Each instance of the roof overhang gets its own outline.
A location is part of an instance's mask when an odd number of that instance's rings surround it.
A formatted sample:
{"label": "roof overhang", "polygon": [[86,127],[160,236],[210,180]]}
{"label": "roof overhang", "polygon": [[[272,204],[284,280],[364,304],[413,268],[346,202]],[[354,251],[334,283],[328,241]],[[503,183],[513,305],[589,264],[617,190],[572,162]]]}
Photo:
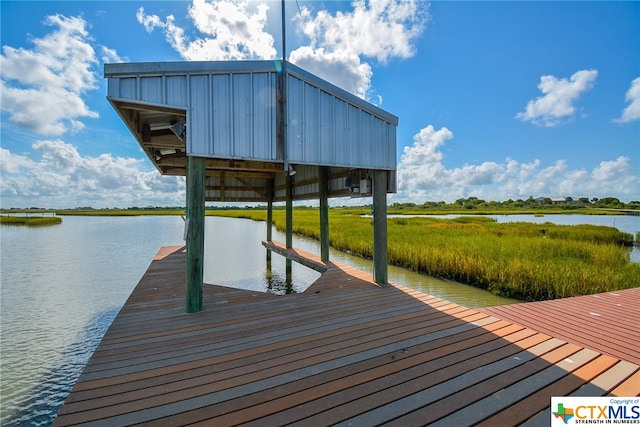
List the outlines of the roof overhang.
{"label": "roof overhang", "polygon": [[[329,180],[329,197],[371,195],[370,181],[373,170],[385,169],[389,172],[389,192],[395,192],[395,127],[398,121],[397,117],[293,65],[279,61],[228,61],[222,62],[176,62],[105,64],[105,76],[108,80],[108,100],[136,139],[144,152],[162,175],[186,176],[187,156],[206,157],[206,201],[264,202],[269,200],[271,187],[274,201],[284,200],[286,178],[295,169],[294,200],[315,199],[319,192],[319,167],[327,168]],[[370,127],[378,129],[367,134],[378,138],[389,152],[393,151],[393,162],[373,157],[373,161],[354,159],[342,161],[342,148],[333,148],[331,154],[322,153],[319,148],[310,153],[309,148],[327,146],[324,141],[334,137],[314,135],[322,131],[327,134],[326,124],[332,122],[332,116],[328,120],[321,115],[345,105],[350,109],[343,114],[353,121],[344,124],[345,128],[358,126],[368,132]],[[291,111],[289,121],[279,107],[282,102],[292,102],[282,89],[282,69],[285,65],[290,82],[304,84],[298,89],[292,89],[290,95],[299,97],[299,102],[317,103],[303,118],[293,117],[298,111]],[[293,146],[295,133],[302,130],[291,127],[313,115],[323,122],[324,128],[305,129],[309,143],[304,147]],[[343,143],[340,134],[335,141],[336,147]],[[292,146],[285,149],[285,139]],[[291,129],[283,131],[285,122]],[[369,151],[357,146],[359,152]]]}

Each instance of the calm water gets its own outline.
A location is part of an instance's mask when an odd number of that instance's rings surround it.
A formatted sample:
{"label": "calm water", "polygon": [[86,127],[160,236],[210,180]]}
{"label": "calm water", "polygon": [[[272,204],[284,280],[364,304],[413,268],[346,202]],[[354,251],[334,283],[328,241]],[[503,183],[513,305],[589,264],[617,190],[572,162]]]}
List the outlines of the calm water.
{"label": "calm water", "polygon": [[[4,426],[49,425],[109,325],[161,246],[182,244],[183,222],[180,217],[64,217],[62,225],[40,228],[2,226],[0,230],[0,423]],[[260,291],[283,293],[289,289],[299,293],[318,277],[318,273],[294,263],[292,288],[287,289],[283,279],[285,267],[283,257],[273,254],[273,279],[265,278],[265,251],[260,243],[266,236],[265,223],[243,220],[209,217],[206,221],[205,282]],[[469,307],[486,306],[513,302],[466,285],[434,279],[391,267],[388,275],[391,280]],[[357,266],[366,271],[372,271],[372,263],[332,250],[331,259]],[[617,224],[608,216],[604,225],[619,226],[629,218],[634,233],[640,230],[640,217],[616,217]],[[319,254],[318,242],[294,238],[294,246]],[[534,219],[557,222],[567,215]],[[582,223],[591,222],[604,217],[586,217]],[[274,239],[284,241],[283,234],[274,232]]]}

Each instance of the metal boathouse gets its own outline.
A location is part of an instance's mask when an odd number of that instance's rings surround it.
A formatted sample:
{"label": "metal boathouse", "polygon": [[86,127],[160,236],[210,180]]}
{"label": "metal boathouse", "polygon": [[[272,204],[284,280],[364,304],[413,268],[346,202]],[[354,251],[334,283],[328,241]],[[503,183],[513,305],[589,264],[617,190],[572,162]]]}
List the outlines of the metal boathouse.
{"label": "metal boathouse", "polygon": [[[328,197],[357,197],[372,196],[374,212],[374,281],[381,286],[387,283],[386,194],[396,192],[396,139],[397,117],[283,60],[268,61],[162,62],[106,64],[104,74],[108,81],[108,99],[149,158],[161,174],[186,176],[186,308],[189,313],[202,310],[204,242],[204,210],[206,201],[266,202],[271,216],[272,202],[286,201],[286,249],[292,249],[292,201],[320,199],[321,260],[329,261],[328,217]],[[267,240],[272,240],[268,223]]]}

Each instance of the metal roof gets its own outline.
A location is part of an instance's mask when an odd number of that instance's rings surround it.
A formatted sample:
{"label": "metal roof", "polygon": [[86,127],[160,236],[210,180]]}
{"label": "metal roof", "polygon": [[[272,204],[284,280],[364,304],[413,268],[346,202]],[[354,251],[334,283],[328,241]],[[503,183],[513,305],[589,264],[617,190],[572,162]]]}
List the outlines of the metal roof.
{"label": "metal roof", "polygon": [[164,175],[186,175],[186,156],[207,157],[206,201],[267,201],[269,185],[274,185],[274,200],[284,200],[285,169],[291,165],[296,171],[293,199],[316,199],[318,192],[318,166],[327,166],[329,173],[329,196],[370,195],[366,182],[373,170],[388,170],[390,178],[388,192],[395,192],[396,144],[397,117],[287,62],[276,61],[259,61],[160,62],[105,64],[105,76],[108,80],[108,99],[157,169]]}

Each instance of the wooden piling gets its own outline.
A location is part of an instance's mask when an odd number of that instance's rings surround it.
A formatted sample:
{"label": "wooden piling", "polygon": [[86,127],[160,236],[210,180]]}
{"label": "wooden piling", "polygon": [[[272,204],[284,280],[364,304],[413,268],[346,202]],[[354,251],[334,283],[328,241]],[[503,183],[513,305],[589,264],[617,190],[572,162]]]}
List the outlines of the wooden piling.
{"label": "wooden piling", "polygon": [[387,176],[388,172],[384,170],[375,170],[373,173],[373,206],[374,212],[373,216],[374,238],[374,249],[373,253],[374,269],[374,280],[376,284],[383,286],[388,285],[388,260],[387,237],[387,207],[386,203],[387,185]]}
{"label": "wooden piling", "polygon": [[186,219],[187,223],[186,244],[187,248],[186,271],[186,311],[191,314],[202,310],[204,244],[205,171],[206,167],[206,158],[187,156],[186,202]]}
{"label": "wooden piling", "polygon": [[[274,180],[270,178],[268,185],[268,190],[267,216],[267,220],[266,241],[272,241],[273,215],[273,209],[274,187]],[[272,257],[271,250],[267,249],[266,255],[267,267],[270,268],[271,264]]]}
{"label": "wooden piling", "polygon": [[[285,232],[286,236],[286,249],[292,249],[293,209],[292,203],[293,197],[293,176],[287,172],[286,181],[286,204],[285,208],[286,224],[286,228]],[[285,280],[291,282],[292,266],[291,260],[287,258],[285,262]]]}
{"label": "wooden piling", "polygon": [[286,235],[286,248],[292,248],[292,238],[293,216],[293,208],[292,204],[293,196],[293,176],[288,174],[286,178],[286,199],[285,203],[286,229],[285,231]]}
{"label": "wooden piling", "polygon": [[328,168],[325,166],[319,166],[319,200],[320,228],[321,261],[325,262],[329,262],[329,225],[328,212],[329,208],[328,201]]}

